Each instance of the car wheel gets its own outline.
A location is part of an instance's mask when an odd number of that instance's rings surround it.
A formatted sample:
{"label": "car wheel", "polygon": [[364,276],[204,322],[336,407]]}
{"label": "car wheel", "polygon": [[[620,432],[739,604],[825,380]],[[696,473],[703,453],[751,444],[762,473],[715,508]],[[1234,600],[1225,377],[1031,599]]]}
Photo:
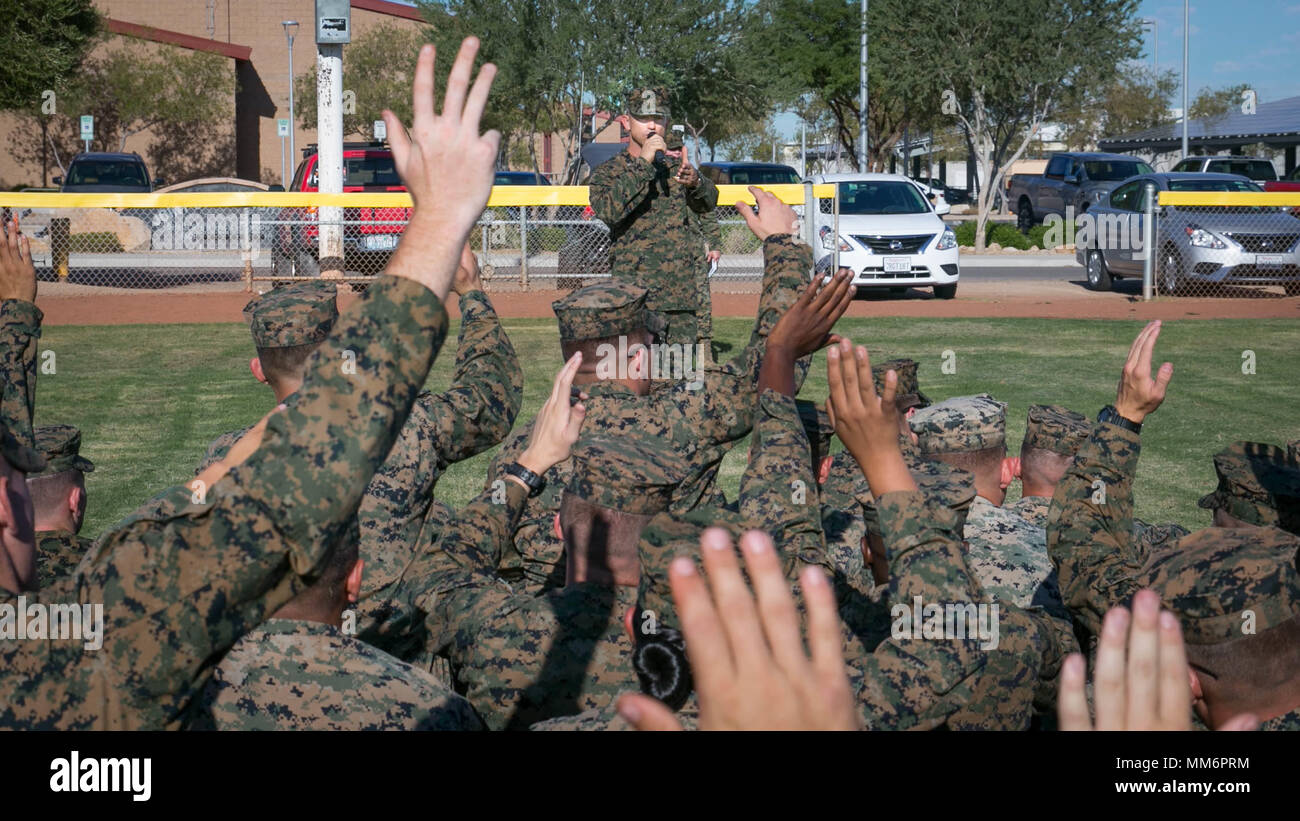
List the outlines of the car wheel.
{"label": "car wheel", "polygon": [[1027,197],[1022,197],[1019,202],[1017,209],[1017,226],[1020,232],[1027,235],[1036,223],[1031,204]]}
{"label": "car wheel", "polygon": [[1182,261],[1178,252],[1173,246],[1166,246],[1161,253],[1156,274],[1156,285],[1159,292],[1166,295],[1175,295],[1182,285]]}
{"label": "car wheel", "polygon": [[1112,279],[1100,250],[1093,250],[1088,253],[1086,270],[1089,289],[1095,291],[1109,291],[1112,286]]}
{"label": "car wheel", "polygon": [[940,299],[949,300],[954,298],[957,290],[957,283],[945,285],[937,285],[933,286],[933,291],[935,298]]}

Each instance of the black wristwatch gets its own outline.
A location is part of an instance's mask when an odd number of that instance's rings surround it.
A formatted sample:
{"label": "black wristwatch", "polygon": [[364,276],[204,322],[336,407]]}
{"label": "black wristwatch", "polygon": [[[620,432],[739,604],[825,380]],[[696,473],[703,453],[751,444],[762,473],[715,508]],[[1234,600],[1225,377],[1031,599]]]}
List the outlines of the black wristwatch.
{"label": "black wristwatch", "polygon": [[529,489],[529,499],[538,496],[544,489],[546,485],[546,478],[520,465],[517,461],[504,467],[504,472],[521,480]]}
{"label": "black wristwatch", "polygon": [[1097,417],[1097,422],[1111,424],[1123,428],[1137,434],[1141,434],[1142,423],[1133,421],[1124,417],[1119,414],[1113,405],[1107,405],[1101,409]]}

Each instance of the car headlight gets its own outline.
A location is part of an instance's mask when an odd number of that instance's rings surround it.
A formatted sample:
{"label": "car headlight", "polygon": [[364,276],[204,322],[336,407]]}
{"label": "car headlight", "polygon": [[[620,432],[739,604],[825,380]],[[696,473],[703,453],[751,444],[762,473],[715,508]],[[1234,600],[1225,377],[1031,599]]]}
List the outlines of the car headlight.
{"label": "car headlight", "polygon": [[[825,250],[835,250],[833,231],[827,226],[822,226],[819,230],[819,236],[821,240],[822,246]],[[838,250],[841,252],[850,252],[854,248],[841,236],[839,239],[839,246]]]}
{"label": "car headlight", "polygon": [[1193,226],[1186,226],[1185,231],[1189,239],[1190,244],[1196,247],[1222,250],[1228,247],[1225,242],[1207,230]]}
{"label": "car headlight", "polygon": [[951,249],[957,247],[957,242],[954,231],[950,228],[945,228],[936,246],[936,250],[942,251]]}

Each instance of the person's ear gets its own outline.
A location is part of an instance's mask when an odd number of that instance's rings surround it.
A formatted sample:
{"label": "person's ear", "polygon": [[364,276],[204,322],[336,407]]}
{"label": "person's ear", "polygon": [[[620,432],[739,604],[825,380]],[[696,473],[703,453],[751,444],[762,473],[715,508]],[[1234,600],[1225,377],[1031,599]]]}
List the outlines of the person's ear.
{"label": "person's ear", "polygon": [[623,624],[626,633],[630,641],[635,645],[636,641],[634,626],[634,622],[636,609],[635,606],[629,606],[624,613]]}
{"label": "person's ear", "polygon": [[1197,674],[1189,664],[1188,668],[1189,684],[1192,696],[1193,702],[1202,701],[1204,697],[1203,690]]}
{"label": "person's ear", "polygon": [[1000,476],[999,485],[1004,491],[1019,474],[1019,460],[1014,458],[1004,457],[1001,462],[1000,469]]}
{"label": "person's ear", "polygon": [[260,359],[259,357],[253,357],[249,363],[249,367],[252,374],[258,381],[264,384],[268,384],[268,379],[265,377]]}
{"label": "person's ear", "polygon": [[560,513],[555,513],[553,519],[553,532],[556,539],[560,541],[564,540],[563,532],[560,519]]}
{"label": "person's ear", "polygon": [[345,585],[349,603],[355,603],[359,600],[364,564],[364,560],[357,559],[346,579]]}
{"label": "person's ear", "polygon": [[83,506],[85,494],[81,486],[73,486],[69,492],[67,501],[68,511],[74,519],[83,511]]}
{"label": "person's ear", "polygon": [[620,114],[615,119],[619,124],[622,130],[626,131],[630,130],[630,118],[625,114]]}
{"label": "person's ear", "polygon": [[817,481],[819,485],[824,485],[828,480],[833,462],[832,457],[826,456],[821,461],[818,468],[817,477]]}

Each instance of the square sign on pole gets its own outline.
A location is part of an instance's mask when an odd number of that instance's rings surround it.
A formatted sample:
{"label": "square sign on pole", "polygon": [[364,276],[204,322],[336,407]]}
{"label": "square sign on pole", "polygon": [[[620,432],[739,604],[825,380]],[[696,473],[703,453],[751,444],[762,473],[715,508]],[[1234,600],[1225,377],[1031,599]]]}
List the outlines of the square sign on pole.
{"label": "square sign on pole", "polygon": [[93,139],[94,129],[94,117],[91,115],[82,115],[80,118],[80,137],[86,144],[85,150],[89,153],[90,147],[90,143]]}
{"label": "square sign on pole", "polygon": [[385,142],[387,138],[386,131],[386,123],[383,119],[373,121],[373,130],[374,140],[377,142]]}
{"label": "square sign on pole", "polygon": [[290,121],[286,118],[279,118],[277,121],[277,137],[285,137],[289,136]]}
{"label": "square sign on pole", "polygon": [[317,27],[316,36],[316,44],[347,44],[351,42],[351,33],[350,18],[351,4],[350,0],[316,0],[315,6]]}

